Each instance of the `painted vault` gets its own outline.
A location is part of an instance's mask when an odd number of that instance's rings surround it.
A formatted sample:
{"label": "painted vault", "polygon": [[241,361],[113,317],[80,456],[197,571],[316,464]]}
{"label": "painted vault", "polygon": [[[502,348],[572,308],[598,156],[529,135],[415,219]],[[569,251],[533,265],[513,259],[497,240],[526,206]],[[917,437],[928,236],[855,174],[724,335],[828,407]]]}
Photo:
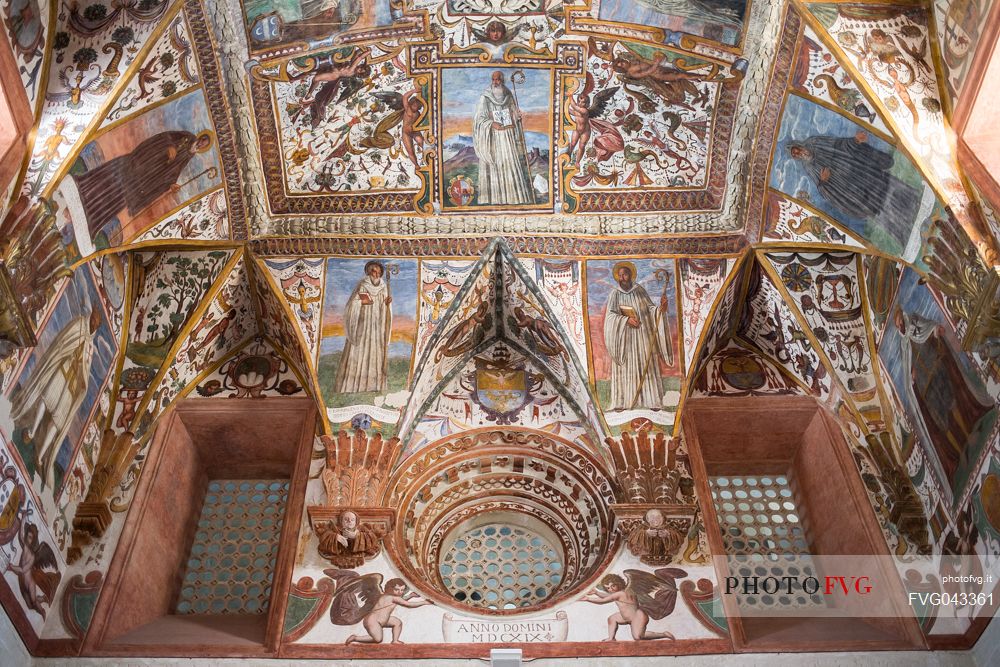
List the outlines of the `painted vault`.
{"label": "painted vault", "polygon": [[[50,0],[0,0],[4,36],[19,80],[3,79],[4,92],[23,94],[34,122],[20,167],[0,199],[0,547],[5,563],[0,601],[27,644],[76,655],[94,648],[87,636],[113,563],[158,434],[180,405],[301,400],[315,407],[316,422],[283,601],[284,618],[269,640],[293,656],[400,657],[405,653],[365,653],[375,635],[345,603],[416,587],[426,601],[401,613],[426,616],[404,638],[415,643],[473,642],[453,615],[495,610],[459,582],[465,543],[439,535],[468,526],[468,540],[525,542],[566,555],[559,576],[516,589],[551,626],[550,641],[588,643],[604,626],[602,592],[576,595],[613,570],[649,591],[672,590],[678,607],[651,607],[651,634],[668,633],[684,651],[730,651],[734,645],[725,618],[712,614],[712,557],[701,503],[709,489],[692,462],[684,422],[688,403],[780,397],[813,400],[834,418],[888,554],[1000,554],[1000,290],[997,210],[962,171],[951,127],[978,40],[996,3],[716,0],[263,0],[54,3]],[[526,517],[509,536],[471,518],[473,502]],[[336,541],[352,513],[364,536],[350,555]]]}

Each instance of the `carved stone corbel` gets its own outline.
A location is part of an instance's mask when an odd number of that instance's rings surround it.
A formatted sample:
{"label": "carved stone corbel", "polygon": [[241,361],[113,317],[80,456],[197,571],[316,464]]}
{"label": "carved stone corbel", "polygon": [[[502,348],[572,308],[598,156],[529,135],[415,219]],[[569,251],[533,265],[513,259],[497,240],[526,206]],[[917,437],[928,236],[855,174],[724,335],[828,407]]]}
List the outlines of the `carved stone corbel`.
{"label": "carved stone corbel", "polygon": [[400,443],[399,438],[384,440],[379,432],[370,437],[364,431],[358,430],[351,434],[342,431],[333,436],[324,436],[322,440],[326,450],[326,466],[320,474],[327,494],[326,505],[307,507],[310,524],[319,541],[318,550],[321,556],[336,567],[344,569],[356,568],[381,553],[384,538],[395,527],[396,509],[380,505],[389,473],[399,453]]}
{"label": "carved stone corbel", "polygon": [[623,502],[634,504],[639,503],[672,504],[677,501],[678,491],[683,491],[687,496],[682,480],[683,475],[677,464],[678,439],[667,439],[662,431],[651,435],[647,429],[633,435],[624,431],[619,438],[607,438],[606,443],[614,460],[616,477],[621,489]]}
{"label": "carved stone corbel", "polygon": [[984,263],[977,249],[963,229],[953,224],[950,219],[934,219],[929,231],[927,243],[929,251],[923,258],[929,269],[928,282],[944,296],[944,304],[950,317],[958,329],[964,321],[963,349],[978,352],[988,357],[998,357],[1000,344],[1000,301],[997,297],[1000,292],[1000,278],[997,267]]}
{"label": "carved stone corbel", "polygon": [[115,489],[131,465],[141,446],[140,442],[136,441],[132,432],[126,431],[117,435],[110,429],[104,431],[95,470],[83,502],[78,505],[73,521],[72,542],[67,554],[67,563],[72,564],[82,556],[83,548],[89,545],[94,539],[102,536],[111,523],[112,513],[109,501]]}
{"label": "carved stone corbel", "polygon": [[695,506],[682,504],[663,505],[651,504],[614,504],[611,508],[617,520],[617,528],[631,553],[639,558],[642,563],[653,566],[662,566],[676,561],[694,522],[696,510]]}
{"label": "carved stone corbel", "polygon": [[56,221],[56,207],[43,198],[35,205],[31,205],[25,196],[21,196],[0,223],[0,360],[10,356],[17,347],[33,347],[37,342],[33,332],[35,318],[43,311],[53,295],[58,281],[71,275]]}
{"label": "carved stone corbel", "polygon": [[624,431],[619,438],[607,438],[606,442],[613,459],[622,502],[612,505],[618,531],[631,553],[647,565],[662,566],[675,561],[695,521],[696,509],[693,494],[693,482],[679,463],[680,439],[668,439],[663,432],[651,433],[646,428],[633,435]]}
{"label": "carved stone corbel", "polygon": [[374,558],[381,553],[384,537],[393,530],[395,519],[395,510],[391,508],[345,507],[338,508],[317,506],[309,506],[308,511],[311,526],[319,539],[318,550],[321,556],[336,567],[344,569],[353,569]]}
{"label": "carved stone corbel", "polygon": [[886,493],[889,514],[888,518],[907,539],[918,547],[919,554],[930,554],[931,546],[929,540],[928,523],[921,500],[903,466],[894,454],[894,448],[888,432],[865,435],[868,453],[878,468],[879,480],[865,481],[875,492],[879,483]]}

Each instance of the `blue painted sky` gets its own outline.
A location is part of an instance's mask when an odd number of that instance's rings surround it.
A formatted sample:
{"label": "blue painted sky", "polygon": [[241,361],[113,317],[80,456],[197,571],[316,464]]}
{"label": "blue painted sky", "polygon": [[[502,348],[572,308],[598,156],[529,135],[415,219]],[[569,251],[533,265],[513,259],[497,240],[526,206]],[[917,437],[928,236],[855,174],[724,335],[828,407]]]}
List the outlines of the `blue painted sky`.
{"label": "blue painted sky", "polygon": [[[901,360],[905,343],[893,322],[893,314],[898,305],[906,314],[915,314],[942,324],[968,383],[978,393],[983,395],[987,393],[979,376],[967,355],[960,350],[960,343],[954,335],[941,308],[928,287],[919,283],[920,275],[908,266],[903,273],[894,304],[890,310],[884,334],[879,346],[879,357],[892,382],[896,395],[912,422],[919,418],[921,408],[911,400],[909,389],[910,378],[904,376]],[[974,460],[978,451],[985,445],[985,434],[979,441],[966,443],[971,453],[969,458]],[[958,481],[969,472],[959,468]],[[924,443],[927,447],[932,448],[932,443]],[[991,419],[996,419],[996,409]]]}
{"label": "blue painted sky", "polygon": [[600,5],[599,19],[657,27],[699,35],[727,44],[738,44],[746,2],[735,0],[720,3],[716,0],[702,0],[696,3],[689,0],[649,0],[642,2],[635,0],[603,0]]}
{"label": "blue painted sky", "polygon": [[[471,67],[443,69],[442,88],[444,92],[443,112],[445,115],[472,116],[481,95],[491,84],[492,73],[499,70],[504,73],[506,86],[516,91],[518,103],[523,112],[540,111],[547,111],[551,105],[550,76],[549,71],[523,68]],[[525,73],[525,83],[513,87],[510,82],[510,74],[519,69]]]}
{"label": "blue painted sky", "polygon": [[[811,178],[807,174],[803,163],[790,157],[788,147],[790,143],[804,140],[812,136],[854,137],[858,131],[866,131],[868,145],[894,155],[893,175],[912,186],[920,193],[926,186],[913,164],[892,146],[845,116],[795,95],[789,95],[780,127],[770,175],[770,185],[784,193],[806,199],[814,206],[886,252],[901,257],[905,249],[881,230],[873,229],[868,221],[860,220],[844,213],[822,197]],[[917,255],[905,258],[912,261]]]}
{"label": "blue painted sky", "polygon": [[[389,276],[392,300],[393,325],[389,353],[391,357],[410,356],[412,349],[412,339],[416,326],[418,265],[416,260],[399,260],[372,258],[366,259],[338,259],[329,259],[327,270],[323,315],[323,328],[330,323],[342,321],[344,308],[348,298],[364,275],[364,265],[372,259],[379,259],[385,266],[396,265],[399,270],[398,274]],[[342,350],[346,341],[343,336],[323,336],[319,353],[326,354]],[[400,340],[406,336],[409,340]]]}

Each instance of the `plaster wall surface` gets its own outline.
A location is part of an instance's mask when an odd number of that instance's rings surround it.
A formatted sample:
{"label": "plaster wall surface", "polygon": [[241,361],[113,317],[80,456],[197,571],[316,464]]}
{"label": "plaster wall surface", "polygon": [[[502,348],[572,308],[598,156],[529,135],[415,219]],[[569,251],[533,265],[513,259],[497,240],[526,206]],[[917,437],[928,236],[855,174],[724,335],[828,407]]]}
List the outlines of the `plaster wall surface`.
{"label": "plaster wall surface", "polygon": [[[735,667],[751,667],[765,664],[769,667],[863,665],[875,667],[947,667],[984,667],[1000,660],[1000,623],[993,621],[973,651],[967,652],[887,652],[875,654],[855,653],[747,654],[725,656],[725,664]],[[303,663],[293,660],[150,659],[146,658],[98,659],[32,659],[6,616],[0,613],[0,653],[4,667],[58,667],[69,665],[76,667],[170,667],[182,665],[186,667],[289,667]],[[584,667],[651,667],[665,665],[716,665],[723,661],[717,656],[682,656],[678,657],[564,659],[539,659],[529,663],[534,667],[554,667],[565,665]],[[309,666],[337,665],[344,667],[431,667],[468,667],[485,665],[485,660],[419,660],[383,661],[353,660],[349,661],[310,661]]]}
{"label": "plaster wall surface", "polygon": [[[723,664],[736,667],[799,667],[803,666],[838,667],[858,665],[868,667],[961,667],[978,665],[970,652],[945,652],[935,653],[886,652],[877,654],[865,653],[815,653],[793,654],[749,654],[725,656],[724,662],[719,656],[699,656],[616,658],[538,659],[530,662],[531,667],[651,667],[689,665],[697,667]],[[72,664],[76,667],[140,667],[153,666],[228,667],[261,666],[288,667],[303,665],[303,661],[285,660],[197,660],[143,659],[131,658],[118,661],[102,659],[81,659],[70,662],[53,659],[39,659],[30,664],[34,667]],[[352,660],[348,661],[309,661],[309,667],[325,667],[330,664],[343,667],[480,667],[489,663],[481,660],[388,660],[384,661]]]}

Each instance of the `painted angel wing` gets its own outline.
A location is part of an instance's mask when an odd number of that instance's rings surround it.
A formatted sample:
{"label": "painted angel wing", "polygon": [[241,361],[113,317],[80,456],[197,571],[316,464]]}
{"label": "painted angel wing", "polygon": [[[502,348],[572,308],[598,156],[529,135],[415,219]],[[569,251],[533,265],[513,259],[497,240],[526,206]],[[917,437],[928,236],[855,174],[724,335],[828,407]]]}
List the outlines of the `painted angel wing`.
{"label": "painted angel wing", "polygon": [[674,609],[677,597],[676,579],[688,576],[686,571],[676,568],[660,568],[653,573],[637,570],[625,570],[624,574],[628,579],[629,585],[636,597],[638,606],[653,619],[658,620],[670,615]]}
{"label": "painted angel wing", "polygon": [[338,89],[339,89],[342,81],[338,80],[333,82],[324,82],[319,89],[310,105],[312,116],[311,124],[314,129],[325,119],[325,112],[326,108],[331,102]]}
{"label": "painted angel wing", "polygon": [[597,93],[594,97],[594,101],[588,110],[588,115],[592,118],[598,117],[604,114],[607,109],[608,104],[620,87],[618,86],[613,86]]}
{"label": "painted angel wing", "polygon": [[397,92],[391,91],[377,91],[372,94],[388,107],[393,110],[400,111],[403,107],[403,95]]}
{"label": "painted angel wing", "polygon": [[37,549],[33,567],[39,569],[49,568],[58,571],[58,563],[52,548],[47,542],[42,542]]}
{"label": "painted angel wing", "polygon": [[331,602],[330,615],[332,623],[336,625],[353,625],[359,623],[373,609],[382,593],[381,584],[383,575],[376,573],[361,575],[349,570],[324,570],[325,573],[337,582],[336,590]]}
{"label": "painted angel wing", "polygon": [[365,83],[365,79],[360,76],[351,76],[346,78],[341,88],[340,94],[337,99],[337,103],[339,104],[351,99],[354,95],[364,87]]}

